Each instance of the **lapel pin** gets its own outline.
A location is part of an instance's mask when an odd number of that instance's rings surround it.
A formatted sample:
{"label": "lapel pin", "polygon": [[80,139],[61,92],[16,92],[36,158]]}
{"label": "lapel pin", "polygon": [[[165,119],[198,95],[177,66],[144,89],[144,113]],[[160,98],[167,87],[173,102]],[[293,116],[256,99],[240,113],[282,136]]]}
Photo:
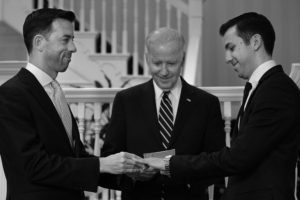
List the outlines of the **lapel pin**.
{"label": "lapel pin", "polygon": [[187,98],[186,100],[189,102],[191,102],[191,99]]}

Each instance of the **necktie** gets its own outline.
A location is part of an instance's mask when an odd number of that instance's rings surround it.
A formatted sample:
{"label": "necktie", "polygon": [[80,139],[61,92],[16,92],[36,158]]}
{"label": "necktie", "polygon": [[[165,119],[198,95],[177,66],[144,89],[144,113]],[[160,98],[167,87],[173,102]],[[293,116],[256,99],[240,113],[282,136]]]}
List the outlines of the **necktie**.
{"label": "necktie", "polygon": [[54,92],[53,93],[52,97],[53,99],[52,101],[54,102],[56,109],[59,114],[64,126],[71,144],[71,146],[73,146],[72,133],[72,120],[70,111],[66,100],[62,90],[59,84],[56,80],[55,80],[51,82],[51,87],[52,87]]}
{"label": "necktie", "polygon": [[159,115],[158,122],[159,120],[159,128],[160,134],[162,137],[162,143],[165,149],[167,149],[170,141],[173,129],[173,113],[172,104],[168,96],[168,95],[170,92],[171,91],[167,91],[163,93],[163,96],[160,104]]}
{"label": "necktie", "polygon": [[247,82],[246,83],[246,84],[244,88],[244,91],[242,103],[239,114],[239,122],[238,122],[239,124],[242,118],[243,117],[245,104],[248,97],[249,93],[252,88],[252,87],[251,83]]}

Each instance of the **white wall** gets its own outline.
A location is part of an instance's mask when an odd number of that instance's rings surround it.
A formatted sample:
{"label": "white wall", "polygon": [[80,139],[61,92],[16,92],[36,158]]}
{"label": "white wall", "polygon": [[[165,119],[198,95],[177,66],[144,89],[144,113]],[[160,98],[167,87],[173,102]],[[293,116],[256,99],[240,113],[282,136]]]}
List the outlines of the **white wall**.
{"label": "white wall", "polygon": [[207,0],[204,3],[203,41],[203,80],[204,86],[235,86],[245,84],[242,80],[237,77],[236,73],[232,70],[231,66],[226,64],[224,60],[224,49],[221,38],[219,35],[219,28],[221,24],[234,17],[245,12],[254,11],[265,15],[270,20],[274,27],[276,34],[276,39],[274,51],[274,58],[278,63],[283,65],[285,71],[288,75],[291,67],[291,63],[300,62],[300,25],[299,21],[300,17],[300,0],[287,0],[285,1],[279,0]]}
{"label": "white wall", "polygon": [[3,16],[3,4],[2,6],[3,2],[2,4],[3,0],[0,0],[0,22],[3,18],[2,14]]}

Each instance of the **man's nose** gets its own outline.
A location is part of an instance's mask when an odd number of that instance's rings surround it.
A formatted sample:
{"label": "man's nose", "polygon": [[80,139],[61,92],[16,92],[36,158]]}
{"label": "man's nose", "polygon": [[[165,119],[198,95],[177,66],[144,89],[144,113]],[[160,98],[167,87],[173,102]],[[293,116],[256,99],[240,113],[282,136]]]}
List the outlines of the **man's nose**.
{"label": "man's nose", "polygon": [[168,74],[168,70],[167,65],[166,63],[163,63],[161,69],[161,71],[160,71],[162,75],[167,75]]}
{"label": "man's nose", "polygon": [[227,52],[225,52],[225,61],[227,64],[231,62],[232,58],[231,53]]}
{"label": "man's nose", "polygon": [[74,54],[77,50],[77,49],[74,42],[72,41],[69,46],[69,51],[73,52]]}

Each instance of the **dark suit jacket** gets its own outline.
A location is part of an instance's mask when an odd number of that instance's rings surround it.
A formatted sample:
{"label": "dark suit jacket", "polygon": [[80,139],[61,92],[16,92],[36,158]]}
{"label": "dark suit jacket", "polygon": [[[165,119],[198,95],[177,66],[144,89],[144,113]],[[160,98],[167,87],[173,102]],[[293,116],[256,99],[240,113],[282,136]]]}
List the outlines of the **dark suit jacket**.
{"label": "dark suit jacket", "polygon": [[[130,152],[138,155],[142,157],[144,153],[160,151],[164,150],[159,133],[157,112],[155,102],[155,98],[153,80],[145,83],[122,91],[117,94],[114,101],[111,121],[102,152],[102,156],[104,156],[122,151]],[[224,146],[225,137],[221,115],[219,102],[217,97],[188,84],[182,79],[182,89],[175,124],[169,149],[176,149],[176,154],[180,155],[187,154],[198,154],[201,152],[211,152],[220,149]],[[161,199],[162,196],[166,199],[202,199],[205,195],[205,190],[208,184],[202,184],[196,183],[185,184],[173,182],[167,178],[157,174],[152,180],[144,182],[138,181],[134,182],[129,178],[124,176],[121,181],[121,185],[123,199]],[[105,187],[114,187],[108,185]]]}
{"label": "dark suit jacket", "polygon": [[73,137],[75,141],[75,145],[74,150],[70,145],[70,143],[62,122],[53,104],[45,91],[34,76],[25,69],[21,69],[19,73],[0,87],[0,151],[3,163],[4,170],[7,180],[7,199],[27,200],[60,200],[71,199],[76,200],[83,199],[83,190],[96,191],[99,171],[99,163],[98,158],[89,157],[85,151],[80,141],[76,122],[73,117]]}
{"label": "dark suit jacket", "polygon": [[265,200],[269,199],[282,200],[289,200],[294,199],[295,168],[300,138],[300,91],[294,83],[283,71],[281,66],[276,66],[265,73],[259,82],[257,88],[251,96],[246,107],[243,119],[240,123],[240,129],[234,128],[231,148],[224,148],[222,151],[210,154],[203,154],[193,157],[189,156],[185,157],[180,156],[171,158],[170,163],[171,175],[174,179],[187,181],[207,178],[217,176],[230,176],[227,190],[223,198],[225,200]]}

